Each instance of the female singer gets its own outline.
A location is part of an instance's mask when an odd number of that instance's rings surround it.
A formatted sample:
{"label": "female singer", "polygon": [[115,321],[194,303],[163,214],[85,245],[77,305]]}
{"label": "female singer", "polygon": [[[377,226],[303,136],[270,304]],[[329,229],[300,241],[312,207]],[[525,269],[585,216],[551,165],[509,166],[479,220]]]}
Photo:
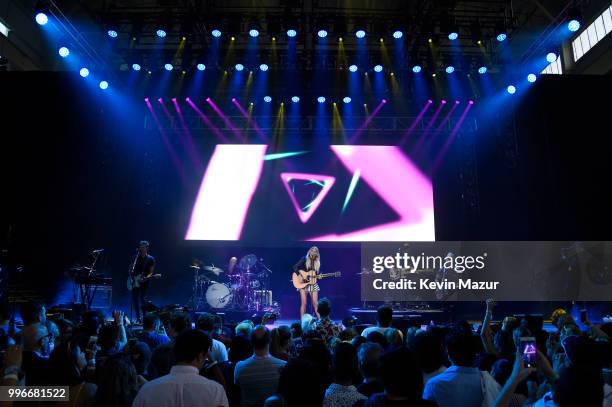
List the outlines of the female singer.
{"label": "female singer", "polygon": [[[294,273],[298,275],[300,270],[308,272],[313,271],[318,275],[320,268],[320,255],[319,250],[315,245],[308,250],[307,254],[298,261],[293,267]],[[317,311],[318,295],[320,288],[316,281],[314,284],[310,284],[302,289],[298,289],[300,296],[300,315],[301,317],[306,313],[308,292],[310,294],[311,302],[315,313],[318,319],[320,317]]]}

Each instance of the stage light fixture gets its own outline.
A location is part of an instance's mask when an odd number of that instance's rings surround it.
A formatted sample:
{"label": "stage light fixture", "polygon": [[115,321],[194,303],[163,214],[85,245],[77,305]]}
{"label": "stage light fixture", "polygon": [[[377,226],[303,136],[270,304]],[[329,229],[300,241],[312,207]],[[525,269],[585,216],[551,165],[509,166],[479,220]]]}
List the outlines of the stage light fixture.
{"label": "stage light fixture", "polygon": [[286,33],[288,37],[292,38],[296,36],[297,35],[297,31],[294,29],[288,29]]}
{"label": "stage light fixture", "polygon": [[169,63],[167,63],[164,65],[164,69],[168,71],[172,71],[173,69],[173,65]]}
{"label": "stage light fixture", "polygon": [[348,69],[349,69],[350,72],[356,72],[358,69],[357,65],[351,64],[353,65],[350,65]]}
{"label": "stage light fixture", "polygon": [[580,28],[580,23],[578,20],[574,19],[573,19],[569,21],[567,26],[569,31],[574,32],[578,31]]}
{"label": "stage light fixture", "polygon": [[137,63],[135,63],[132,65],[132,69],[135,71],[140,71],[141,69],[141,65]]}
{"label": "stage light fixture", "polygon": [[384,105],[385,103],[386,105],[387,101],[386,99],[382,99],[381,101]]}
{"label": "stage light fixture", "polygon": [[219,38],[222,34],[222,32],[218,29],[213,29],[211,32],[212,36],[216,38]]}
{"label": "stage light fixture", "polygon": [[383,68],[382,65],[378,65],[380,64],[374,66],[374,71],[377,72],[382,72]]}
{"label": "stage light fixture", "polygon": [[327,30],[323,29],[320,29],[317,33],[317,34],[319,38],[323,38],[327,37],[328,33]]}
{"label": "stage light fixture", "polygon": [[297,103],[301,100],[300,99],[298,96],[293,96],[291,99],[291,100],[293,103]]}
{"label": "stage light fixture", "polygon": [[317,98],[317,102],[320,103],[325,103],[326,99],[324,96],[320,96]]}
{"label": "stage light fixture", "polygon": [[162,38],[166,37],[167,34],[165,30],[163,29],[159,29],[156,31],[156,35],[160,38]]}
{"label": "stage light fixture", "polygon": [[58,53],[62,58],[65,58],[69,56],[70,52],[68,48],[64,46],[63,46],[59,48]]}
{"label": "stage light fixture", "polygon": [[117,31],[113,29],[109,29],[107,32],[108,36],[112,38],[116,38],[118,37],[118,33]]}
{"label": "stage light fixture", "polygon": [[361,39],[365,37],[366,35],[366,34],[365,30],[361,29],[360,29],[355,32],[355,34],[356,38]]}
{"label": "stage light fixture", "polygon": [[101,81],[100,81],[99,85],[100,89],[104,90],[108,88],[109,86],[108,82],[104,80],[103,80]]}
{"label": "stage light fixture", "polygon": [[482,66],[478,68],[478,73],[481,74],[481,75],[486,73],[487,72],[487,68],[486,66]]}
{"label": "stage light fixture", "polygon": [[452,32],[448,34],[448,39],[452,41],[453,41],[457,39],[459,35],[458,32]]}
{"label": "stage light fixture", "polygon": [[412,67],[412,71],[415,73],[420,73],[422,69],[423,68],[419,65],[415,65]]}
{"label": "stage light fixture", "polygon": [[85,67],[82,67],[79,72],[80,76],[84,78],[88,76],[89,76],[89,69]]}
{"label": "stage light fixture", "polygon": [[393,38],[397,39],[401,39],[403,36],[403,32],[399,30],[395,30],[397,31],[394,31],[392,35],[393,37]]}
{"label": "stage light fixture", "polygon": [[507,36],[507,34],[503,33],[501,33],[497,35],[496,38],[498,42],[502,42],[506,40]]}
{"label": "stage light fixture", "polygon": [[452,74],[455,70],[454,66],[450,65],[448,66],[447,66],[445,70],[447,74]]}
{"label": "stage light fixture", "polygon": [[527,81],[531,83],[533,83],[537,80],[537,76],[535,74],[531,73],[527,75]]}
{"label": "stage light fixture", "polygon": [[249,30],[249,36],[253,38],[255,38],[259,36],[259,30],[254,28]]}
{"label": "stage light fixture", "polygon": [[205,64],[201,63],[200,63],[196,65],[196,68],[200,71],[204,71],[206,68]]}
{"label": "stage light fixture", "polygon": [[459,100],[455,100],[455,104],[457,105],[461,103],[460,102]]}
{"label": "stage light fixture", "polygon": [[495,24],[494,31],[496,34],[495,33],[497,42],[502,42],[506,40],[507,38],[507,27],[505,21],[500,21]]}
{"label": "stage light fixture", "polygon": [[546,58],[547,62],[551,63],[556,61],[557,57],[557,54],[554,52],[549,52],[548,54],[547,52]]}
{"label": "stage light fixture", "polygon": [[506,90],[510,94],[514,94],[516,91],[516,87],[512,85],[509,85]]}
{"label": "stage light fixture", "polygon": [[582,13],[578,7],[575,5],[568,10],[566,17],[567,27],[570,32],[575,32],[579,30],[581,26]]}
{"label": "stage light fixture", "polygon": [[244,65],[239,63],[235,65],[235,70],[238,71],[243,71],[244,69]]}
{"label": "stage light fixture", "polygon": [[349,97],[347,96],[343,98],[343,102],[346,104],[349,104],[350,103],[352,99]]}
{"label": "stage light fixture", "polygon": [[272,100],[273,99],[269,96],[264,96],[263,100],[265,101],[263,102],[270,103]]}
{"label": "stage light fixture", "polygon": [[43,26],[47,24],[48,22],[48,18],[46,14],[42,12],[38,12],[35,16],[35,20],[39,25]]}
{"label": "stage light fixture", "polygon": [[469,100],[468,104],[469,103],[471,105],[475,104],[474,103],[474,101],[473,100]]}
{"label": "stage light fixture", "polygon": [[259,68],[260,70],[265,72],[266,71],[269,69],[268,65],[264,63],[265,64],[260,64]]}

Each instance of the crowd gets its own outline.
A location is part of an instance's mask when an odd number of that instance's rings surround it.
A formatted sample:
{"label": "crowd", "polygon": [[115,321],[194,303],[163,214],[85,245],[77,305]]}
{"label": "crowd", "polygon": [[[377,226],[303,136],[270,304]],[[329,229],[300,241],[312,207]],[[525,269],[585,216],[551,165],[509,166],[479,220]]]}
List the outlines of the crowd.
{"label": "crowd", "polygon": [[[317,304],[318,319],[308,315],[289,326],[277,326],[264,318],[258,326],[248,319],[230,328],[215,315],[202,313],[193,321],[187,312],[177,311],[146,315],[141,328],[130,324],[119,310],[107,319],[102,313],[86,312],[74,321],[55,316],[47,319],[45,307],[39,303],[25,303],[20,310],[23,325],[17,328],[6,305],[0,308],[0,343],[3,371],[2,386],[67,386],[71,401],[50,404],[77,406],[116,406],[120,407],[193,406],[291,407],[295,406],[356,407],[408,406],[477,407],[533,406],[538,407],[589,407],[612,406],[611,368],[612,358],[611,325],[596,326],[584,320],[583,330],[566,311],[559,309],[552,314],[555,332],[544,331],[542,319],[506,317],[501,323],[493,323],[494,301],[487,301],[485,315],[478,330],[465,321],[444,325],[430,325],[399,330],[393,327],[393,310],[385,305],[377,310],[377,324],[360,331],[333,322],[331,302],[323,297]],[[537,345],[536,363],[526,367],[519,345],[521,337],[534,337]]]}

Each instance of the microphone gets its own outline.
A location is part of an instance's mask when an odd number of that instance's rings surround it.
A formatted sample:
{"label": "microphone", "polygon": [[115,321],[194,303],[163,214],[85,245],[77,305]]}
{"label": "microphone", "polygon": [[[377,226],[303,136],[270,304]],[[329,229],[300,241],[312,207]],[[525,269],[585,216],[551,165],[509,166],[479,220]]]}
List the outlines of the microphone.
{"label": "microphone", "polygon": [[96,254],[104,252],[105,249],[96,249],[91,252],[95,254]]}

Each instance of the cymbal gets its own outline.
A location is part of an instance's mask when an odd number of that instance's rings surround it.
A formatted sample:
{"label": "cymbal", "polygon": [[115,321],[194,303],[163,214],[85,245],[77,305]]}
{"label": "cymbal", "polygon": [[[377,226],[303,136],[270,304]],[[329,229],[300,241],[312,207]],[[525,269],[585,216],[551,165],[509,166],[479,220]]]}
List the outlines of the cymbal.
{"label": "cymbal", "polygon": [[251,267],[255,266],[258,260],[257,256],[253,254],[248,254],[240,259],[239,266],[244,269],[247,269]]}
{"label": "cymbal", "polygon": [[224,272],[223,269],[213,266],[205,266],[201,268],[203,269],[203,270],[211,272],[217,275],[218,275]]}
{"label": "cymbal", "polygon": [[190,265],[189,268],[198,269],[199,271],[200,267],[196,265],[195,265]]}

